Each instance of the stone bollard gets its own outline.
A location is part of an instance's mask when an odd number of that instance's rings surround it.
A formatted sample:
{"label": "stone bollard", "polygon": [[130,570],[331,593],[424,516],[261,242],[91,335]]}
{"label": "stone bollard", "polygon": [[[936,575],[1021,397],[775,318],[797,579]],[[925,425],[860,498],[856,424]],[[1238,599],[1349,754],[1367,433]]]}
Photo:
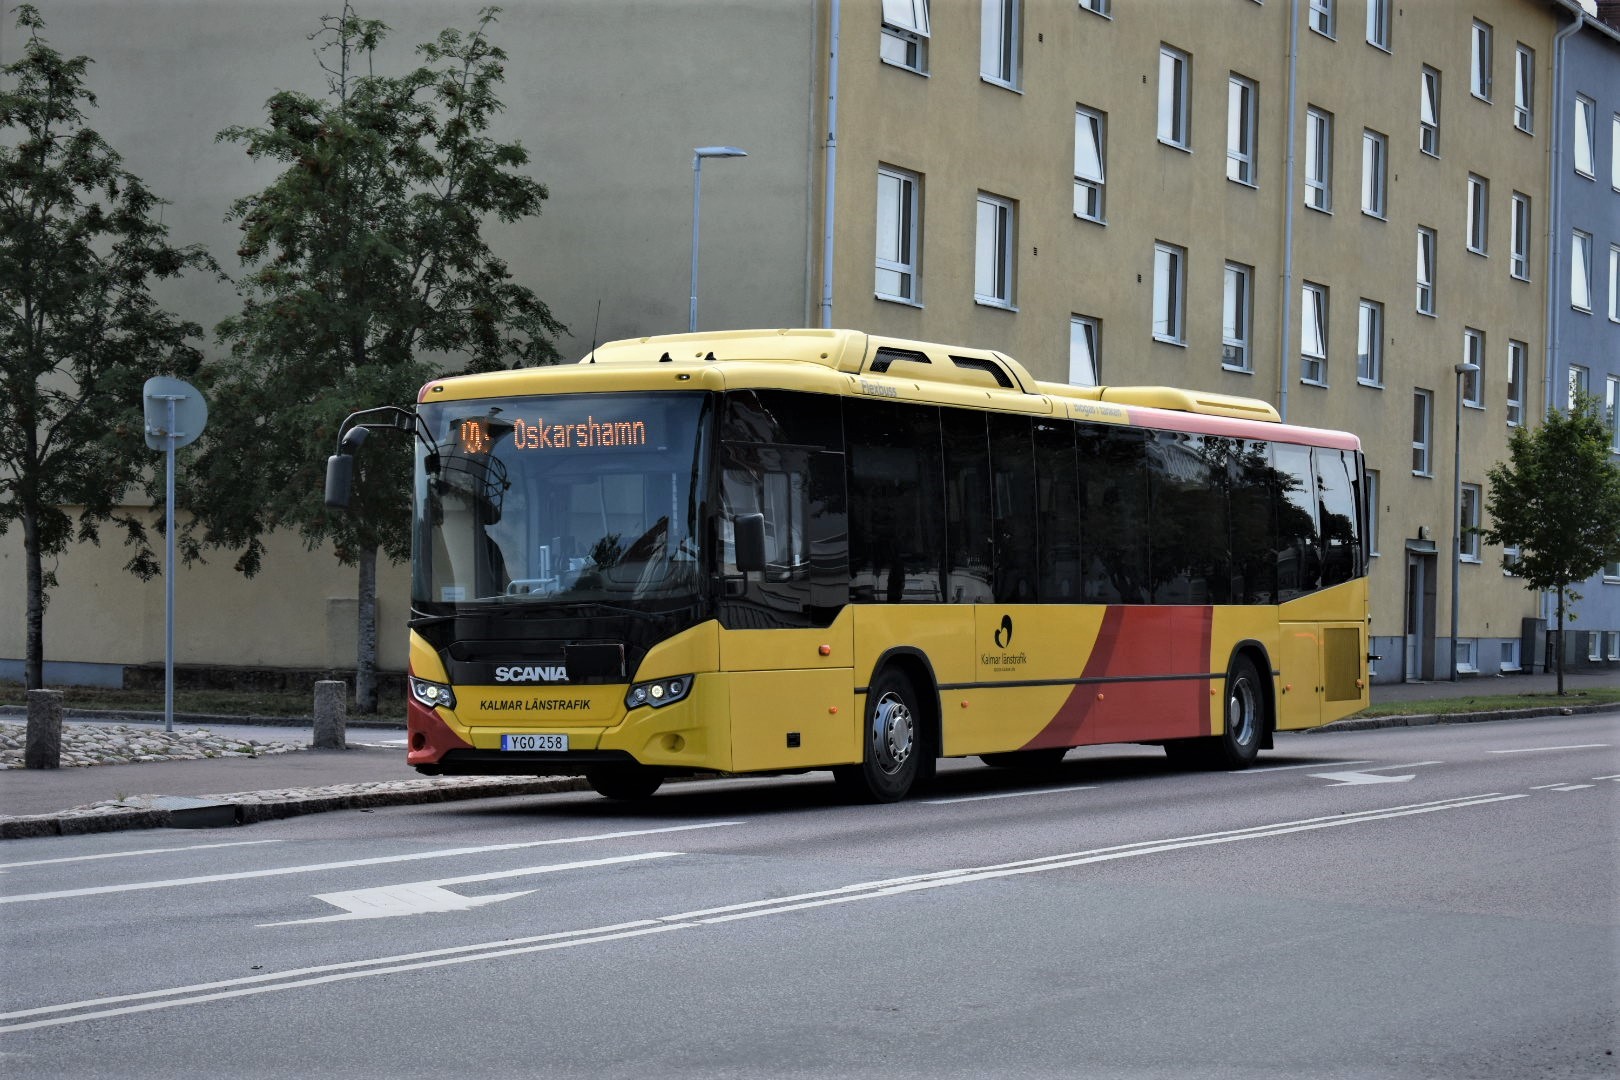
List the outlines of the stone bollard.
{"label": "stone bollard", "polygon": [[38,689],[27,691],[27,719],[25,741],[24,766],[29,769],[56,769],[60,767],[63,692],[54,690]]}
{"label": "stone bollard", "polygon": [[346,683],[340,680],[321,680],[314,684],[313,744],[316,749],[346,749]]}

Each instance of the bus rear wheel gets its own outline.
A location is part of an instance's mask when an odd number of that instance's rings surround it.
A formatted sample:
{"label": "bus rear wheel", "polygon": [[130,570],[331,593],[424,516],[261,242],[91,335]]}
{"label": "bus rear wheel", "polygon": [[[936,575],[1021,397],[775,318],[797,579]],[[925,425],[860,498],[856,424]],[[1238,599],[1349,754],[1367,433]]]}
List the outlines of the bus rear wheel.
{"label": "bus rear wheel", "polygon": [[881,673],[868,688],[863,744],[863,759],[860,764],[835,767],[834,776],[840,788],[857,801],[886,803],[902,800],[931,769],[924,769],[923,757],[931,752],[926,745],[915,690],[910,680],[896,670],[890,669]]}
{"label": "bus rear wheel", "polygon": [[639,801],[650,797],[660,788],[664,779],[662,773],[655,769],[640,765],[609,765],[586,770],[585,777],[592,789],[603,797],[623,801]]}
{"label": "bus rear wheel", "polygon": [[1234,660],[1226,679],[1225,714],[1222,734],[1213,736],[1165,742],[1165,750],[1172,763],[1193,768],[1235,770],[1247,768],[1256,758],[1265,734],[1267,719],[1265,697],[1258,670],[1252,660],[1240,655]]}

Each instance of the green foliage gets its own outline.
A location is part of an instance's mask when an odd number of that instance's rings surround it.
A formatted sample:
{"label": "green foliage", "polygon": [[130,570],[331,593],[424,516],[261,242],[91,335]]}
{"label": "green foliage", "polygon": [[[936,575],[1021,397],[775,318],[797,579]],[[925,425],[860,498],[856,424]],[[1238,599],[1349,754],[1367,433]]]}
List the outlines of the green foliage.
{"label": "green foliage", "polygon": [[0,535],[15,521],[22,527],[27,565],[28,685],[38,686],[44,600],[57,578],[41,561],[62,553],[73,540],[99,543],[100,525],[121,526],[133,551],[127,568],[146,578],[160,570],[141,519],[121,510],[128,488],[151,478],[156,455],[145,447],[140,410],[142,384],[153,375],[194,376],[202,357],[190,343],[202,329],[161,309],[150,295],[149,284],[193,270],[218,270],[201,247],[172,247],[154,212],[161,204],[85,119],[96,99],[85,83],[89,57],[63,57],[43,39],[44,22],[32,4],[16,7],[18,30],[28,35],[21,59],[0,69],[0,357]]}
{"label": "green foliage", "polygon": [[310,545],[329,540],[344,563],[376,549],[397,561],[409,555],[410,446],[406,438],[373,438],[359,459],[353,512],[333,516],[320,501],[325,462],[347,413],[386,404],[409,406],[421,385],[452,362],[473,370],[556,362],[552,337],[564,329],[530,290],[516,283],[482,236],[484,225],[536,216],[548,192],[520,170],[529,160],[520,144],[496,142],[485,134],[498,111],[505,54],[486,36],[499,9],[485,9],[472,33],[447,30],[417,50],[425,63],[402,76],[351,73],[361,60],[367,71],[388,27],[356,16],[347,4],[341,16],[323,18],[317,54],[328,77],[328,94],[318,97],[284,89],[268,98],[263,126],[228,128],[217,138],[241,146],[251,159],[284,166],[266,189],[236,200],[227,216],[241,225],[241,310],[217,327],[231,351],[217,379],[218,419],[199,463],[199,483],[188,503],[207,524],[206,543],[240,549],[238,568],[249,575],[260,569],[263,534],[276,527],[296,527]]}

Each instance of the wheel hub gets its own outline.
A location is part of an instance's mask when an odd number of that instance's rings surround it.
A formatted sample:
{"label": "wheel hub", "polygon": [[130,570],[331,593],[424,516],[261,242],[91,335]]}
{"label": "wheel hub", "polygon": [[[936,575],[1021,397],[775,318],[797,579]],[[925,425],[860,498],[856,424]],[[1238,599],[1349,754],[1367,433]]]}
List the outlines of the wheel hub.
{"label": "wheel hub", "polygon": [[876,704],[872,727],[873,750],[876,761],[885,773],[893,773],[903,766],[912,753],[914,742],[914,721],[904,702],[892,695],[886,695]]}

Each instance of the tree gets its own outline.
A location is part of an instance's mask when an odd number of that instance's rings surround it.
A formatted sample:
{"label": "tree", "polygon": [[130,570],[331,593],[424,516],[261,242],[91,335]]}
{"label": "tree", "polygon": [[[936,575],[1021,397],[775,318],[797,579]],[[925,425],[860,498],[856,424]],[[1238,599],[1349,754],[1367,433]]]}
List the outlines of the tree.
{"label": "tree", "polygon": [[552,336],[565,330],[533,292],[516,283],[481,235],[487,221],[513,222],[539,213],[547,189],[520,170],[529,160],[520,144],[495,142],[484,134],[502,105],[496,94],[506,56],[487,36],[499,9],[486,7],[472,33],[447,30],[417,50],[426,63],[399,77],[372,73],[376,53],[389,28],[345,6],[310,36],[329,85],[324,98],[283,90],[268,99],[264,126],[228,128],[217,138],[241,145],[251,158],[286,166],[265,189],[235,201],[227,217],[241,225],[241,310],[217,327],[231,351],[217,382],[220,417],[198,463],[191,506],[206,525],[203,543],[240,549],[237,568],[250,576],[261,567],[263,535],[275,528],[296,528],[310,548],[327,541],[341,562],[359,567],[359,619],[355,697],[360,711],[375,711],[375,572],[379,551],[395,562],[409,557],[410,447],[408,439],[374,440],[366,449],[352,512],[334,516],[321,503],[323,467],[346,414],[366,407],[413,404],[417,390],[452,357],[470,371],[557,361]]}
{"label": "tree", "polygon": [[[43,560],[61,554],[73,541],[99,543],[99,526],[111,522],[123,528],[133,552],[126,568],[147,579],[160,570],[141,520],[122,508],[129,488],[151,478],[155,455],[145,447],[140,414],[142,384],[152,374],[193,375],[202,357],[188,342],[203,330],[159,308],[149,290],[152,283],[193,270],[218,270],[201,247],[172,247],[154,212],[161,204],[85,119],[97,100],[85,83],[89,57],[65,58],[42,37],[44,22],[33,4],[16,7],[17,28],[28,35],[22,58],[0,69],[0,398],[0,535],[15,521],[23,533],[26,588],[26,687],[43,686],[44,616],[48,591],[59,583]],[[77,529],[69,508],[78,508]]]}
{"label": "tree", "polygon": [[1562,645],[1568,604],[1581,598],[1573,586],[1620,557],[1620,470],[1610,463],[1610,434],[1597,398],[1581,393],[1569,411],[1551,410],[1540,428],[1515,428],[1509,442],[1509,461],[1489,468],[1490,489],[1485,503],[1494,525],[1478,531],[1489,543],[1519,548],[1516,560],[1504,555],[1503,568],[1524,580],[1528,588],[1555,593],[1559,648],[1556,653],[1557,693],[1564,694]]}

